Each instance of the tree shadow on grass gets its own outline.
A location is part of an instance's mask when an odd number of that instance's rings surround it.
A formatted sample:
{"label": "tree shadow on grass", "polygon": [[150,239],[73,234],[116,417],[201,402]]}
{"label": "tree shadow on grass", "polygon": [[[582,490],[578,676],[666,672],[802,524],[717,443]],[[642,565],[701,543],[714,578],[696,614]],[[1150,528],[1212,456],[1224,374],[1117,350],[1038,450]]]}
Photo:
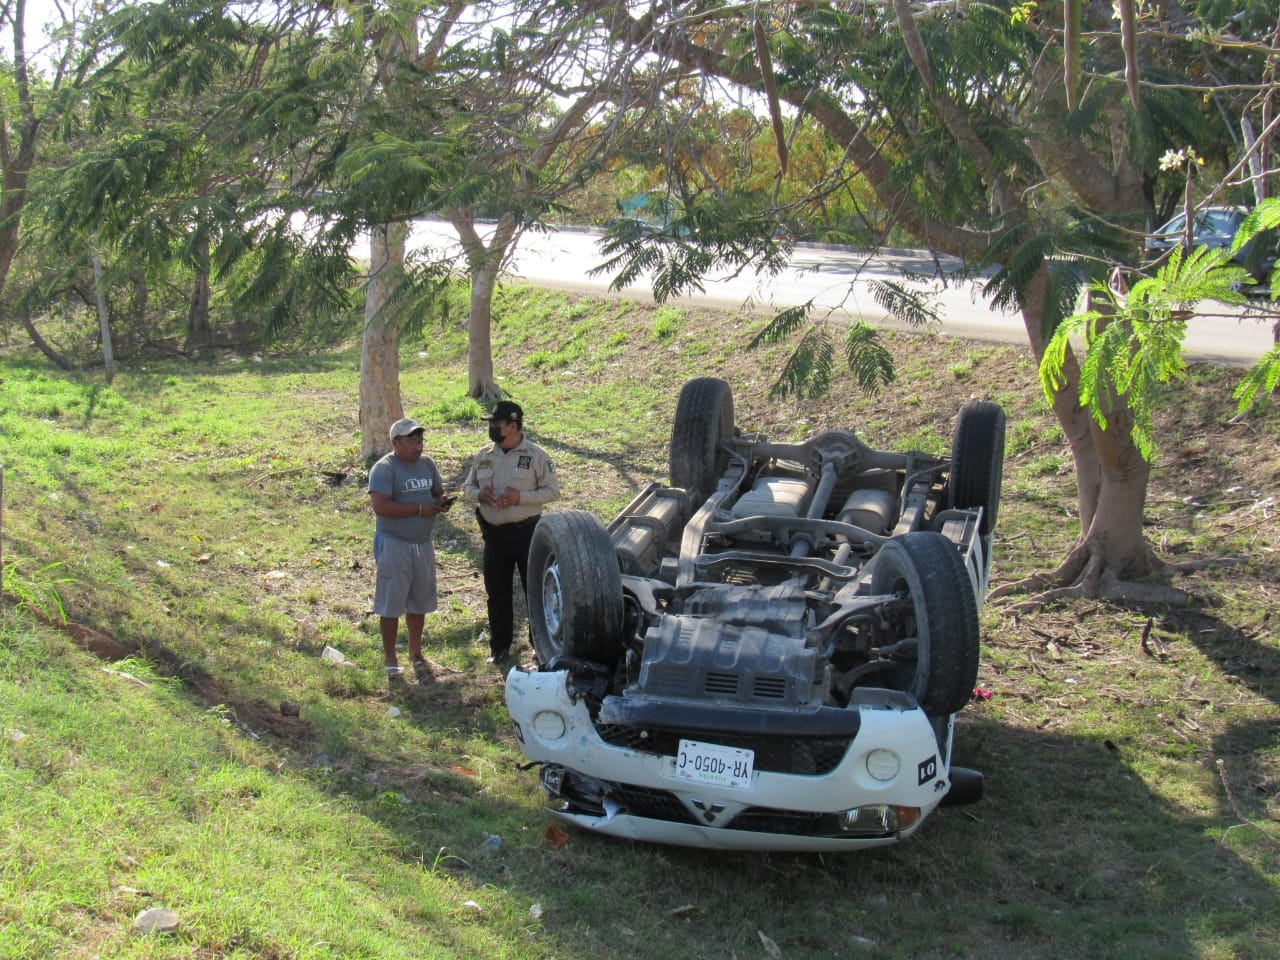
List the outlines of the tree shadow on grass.
{"label": "tree shadow on grass", "polygon": [[[1248,628],[1227,622],[1207,611],[1180,611],[1168,616],[1163,625],[1170,632],[1186,636],[1206,658],[1216,664],[1222,676],[1237,693],[1233,708],[1253,712],[1255,719],[1230,725],[1214,738],[1211,752],[1203,761],[1212,765],[1219,782],[1219,796],[1222,815],[1246,822],[1280,818],[1280,709],[1280,647],[1267,628],[1268,614],[1257,628]],[[1212,709],[1212,699],[1203,694],[1200,706]]]}

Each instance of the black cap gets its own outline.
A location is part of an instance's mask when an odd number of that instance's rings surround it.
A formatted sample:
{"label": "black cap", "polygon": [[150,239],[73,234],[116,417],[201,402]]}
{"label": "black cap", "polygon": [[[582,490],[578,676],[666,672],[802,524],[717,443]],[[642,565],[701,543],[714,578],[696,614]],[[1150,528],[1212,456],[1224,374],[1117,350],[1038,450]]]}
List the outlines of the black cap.
{"label": "black cap", "polygon": [[482,420],[503,420],[515,422],[518,426],[522,425],[523,413],[522,408],[512,401],[504,400],[498,403],[491,412],[482,415]]}

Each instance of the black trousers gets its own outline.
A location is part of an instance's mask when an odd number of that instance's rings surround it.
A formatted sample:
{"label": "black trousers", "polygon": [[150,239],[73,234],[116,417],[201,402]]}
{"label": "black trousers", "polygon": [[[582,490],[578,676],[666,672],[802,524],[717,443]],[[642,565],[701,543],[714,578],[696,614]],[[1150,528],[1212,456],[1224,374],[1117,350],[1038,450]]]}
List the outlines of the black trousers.
{"label": "black trousers", "polygon": [[512,646],[514,639],[513,577],[518,571],[522,590],[527,594],[528,556],[530,544],[538,518],[510,524],[494,525],[484,520],[476,511],[484,541],[483,564],[483,578],[487,599],[491,655],[505,654]]}

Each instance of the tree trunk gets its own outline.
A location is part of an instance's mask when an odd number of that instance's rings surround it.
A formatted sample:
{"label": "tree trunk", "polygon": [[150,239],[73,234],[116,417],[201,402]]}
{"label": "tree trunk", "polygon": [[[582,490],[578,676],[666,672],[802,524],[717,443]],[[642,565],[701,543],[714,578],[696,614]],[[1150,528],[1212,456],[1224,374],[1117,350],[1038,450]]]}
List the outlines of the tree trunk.
{"label": "tree trunk", "polygon": [[360,373],[361,456],[369,462],[391,450],[388,431],[391,424],[404,415],[399,385],[399,335],[401,324],[389,302],[403,276],[407,226],[402,223],[393,223],[374,230],[370,238],[370,273],[367,287]]}
{"label": "tree trunk", "polygon": [[135,269],[131,275],[133,294],[130,306],[130,324],[134,330],[141,331],[145,329],[146,323],[146,314],[149,301],[149,285],[145,273],[141,270]]}
{"label": "tree trunk", "polygon": [[0,293],[3,293],[19,243],[19,229],[23,210],[25,206],[27,176],[25,170],[10,169],[7,163],[3,172],[3,199],[0,203],[0,263]]}
{"label": "tree trunk", "polygon": [[468,324],[468,395],[484,400],[497,399],[503,394],[496,382],[493,365],[491,332],[492,318],[492,302],[497,283],[497,267],[487,264],[471,272],[470,314]]}
{"label": "tree trunk", "polygon": [[189,351],[211,343],[210,311],[211,291],[208,249],[208,241],[203,240],[197,253],[197,263],[191,298],[186,319],[186,347]]}
{"label": "tree trunk", "polygon": [[494,400],[504,395],[495,379],[491,335],[493,297],[496,290],[501,269],[518,232],[516,220],[511,214],[504,214],[496,224],[488,245],[484,243],[474,225],[473,211],[456,209],[448,212],[447,218],[458,234],[467,259],[471,283],[468,360],[468,395],[483,400]]}
{"label": "tree trunk", "polygon": [[30,173],[35,163],[37,146],[42,120],[36,113],[25,41],[26,2],[18,2],[9,13],[9,25],[12,31],[12,72],[6,82],[12,86],[5,94],[6,117],[0,135],[0,295],[4,292],[19,244],[22,216],[28,197],[27,189]]}
{"label": "tree trunk", "polygon": [[1082,540],[1099,556],[1106,572],[1122,580],[1144,579],[1160,567],[1143,532],[1143,519],[1150,466],[1133,450],[1131,442],[1122,444],[1103,444],[1107,446],[1127,447],[1134,455],[1125,458],[1129,465],[1120,468],[1104,463],[1100,474],[1100,490],[1090,524],[1082,530]]}
{"label": "tree trunk", "polygon": [[109,385],[114,379],[114,353],[108,306],[104,286],[104,279],[100,256],[96,250],[91,255],[94,280],[95,301],[100,327],[100,337],[106,381]]}
{"label": "tree trunk", "polygon": [[32,344],[51,362],[61,370],[71,370],[73,366],[72,362],[44,339],[32,321],[29,308],[21,304],[17,309],[17,318],[30,337]]}
{"label": "tree trunk", "polygon": [[[1077,546],[1058,573],[1073,580],[1088,575],[1087,564],[1103,575],[1119,579],[1143,578],[1150,575],[1159,565],[1143,533],[1143,517],[1150,467],[1132,442],[1131,421],[1124,398],[1118,396],[1107,411],[1108,428],[1103,431],[1078,401],[1079,366],[1073,349],[1067,349],[1062,382],[1052,398],[1052,408],[1070,448],[1074,462],[1080,530]],[[1042,359],[1047,341],[1042,328],[1048,273],[1043,266],[1028,287],[1022,310],[1025,326],[1037,364]]]}

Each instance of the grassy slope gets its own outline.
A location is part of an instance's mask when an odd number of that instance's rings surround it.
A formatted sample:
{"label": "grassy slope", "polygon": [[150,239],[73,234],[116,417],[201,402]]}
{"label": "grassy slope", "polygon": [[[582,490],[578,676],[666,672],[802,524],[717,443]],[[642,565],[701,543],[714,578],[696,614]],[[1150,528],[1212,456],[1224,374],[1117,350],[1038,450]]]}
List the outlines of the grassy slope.
{"label": "grassy slope", "polygon": [[[980,685],[992,694],[962,714],[958,761],[988,772],[988,796],[980,806],[940,813],[904,845],[838,857],[722,854],[614,843],[583,835],[549,850],[534,773],[519,770],[496,675],[486,668],[475,524],[460,510],[438,529],[443,608],[428,623],[441,680],[430,690],[388,700],[378,670],[367,507],[355,420],[358,355],[341,352],[311,359],[124,370],[111,388],[16,359],[0,367],[6,590],[0,633],[0,957],[808,957],[858,955],[881,957],[1271,957],[1280,953],[1280,653],[1270,612],[1280,575],[1275,504],[1280,416],[1229,422],[1228,377],[1203,369],[1171,415],[1148,510],[1151,534],[1169,559],[1218,561],[1180,579],[1205,601],[1188,611],[1131,610],[1081,600],[1020,616],[988,605]],[[665,443],[678,386],[690,375],[715,374],[733,383],[739,423],[777,437],[798,437],[824,426],[854,426],[875,446],[943,448],[957,407],[971,396],[1000,400],[1010,413],[1010,444],[996,576],[1008,580],[1055,565],[1073,536],[1070,464],[1023,350],[924,337],[894,339],[901,379],[875,399],[842,387],[824,401],[776,401],[767,394],[778,351],[746,352],[751,325],[730,315],[649,310],[525,289],[499,304],[498,371],[557,460],[569,505],[611,514],[642,485],[665,474]],[[405,349],[402,384],[407,411],[429,425],[428,450],[451,477],[484,439],[464,385],[463,334],[455,328]],[[57,578],[74,630],[52,628],[14,601]],[[150,905],[174,908],[183,926],[165,941],[129,935],[133,916]],[[342,649],[357,665],[335,669],[318,660],[326,643]],[[496,856],[481,846],[488,833],[504,839]]]}

